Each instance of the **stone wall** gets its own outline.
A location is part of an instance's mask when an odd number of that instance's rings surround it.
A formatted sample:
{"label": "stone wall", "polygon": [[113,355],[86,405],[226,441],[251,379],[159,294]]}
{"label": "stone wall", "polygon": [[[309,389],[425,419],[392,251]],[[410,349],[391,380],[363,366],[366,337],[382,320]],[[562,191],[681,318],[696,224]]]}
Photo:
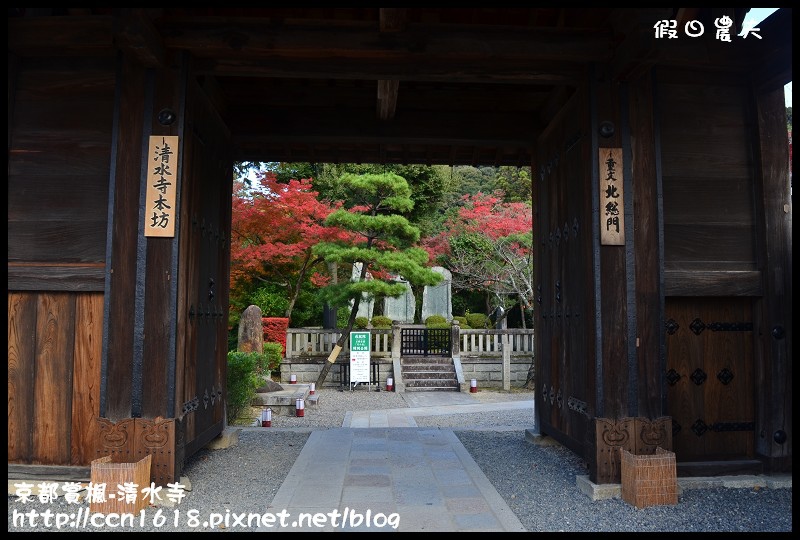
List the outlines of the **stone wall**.
{"label": "stone wall", "polygon": [[[310,357],[304,358],[284,359],[280,367],[280,384],[289,384],[291,375],[296,375],[297,383],[307,383],[316,382],[317,378],[326,359],[321,357]],[[347,375],[347,363],[339,358],[330,371],[323,386],[333,388],[348,384]],[[387,377],[392,377],[392,360],[388,358],[381,358],[377,360],[379,367],[380,386],[385,387]],[[342,384],[342,376],[344,376],[344,381]]]}
{"label": "stone wall", "polygon": [[[503,382],[502,359],[495,357],[461,357],[461,364],[466,386],[468,389],[471,379],[476,379],[478,388],[503,389]],[[519,357],[511,357],[510,386],[514,388],[520,388],[526,381],[531,358]]]}
{"label": "stone wall", "polygon": [[[471,379],[476,379],[478,388],[495,389],[503,389],[502,366],[502,359],[498,357],[461,357],[461,363],[463,375],[468,389]],[[289,384],[291,374],[296,375],[297,383],[305,383],[316,382],[325,358],[317,357],[284,360],[280,368],[281,384]],[[519,356],[511,358],[511,371],[510,384],[512,388],[519,388],[525,383],[531,358]],[[347,373],[339,367],[347,365],[339,359],[330,371],[324,386],[337,389],[341,385],[340,372]],[[378,362],[380,367],[380,386],[385,388],[386,378],[392,376],[392,360],[388,358],[379,358]],[[344,385],[348,382],[345,375]]]}

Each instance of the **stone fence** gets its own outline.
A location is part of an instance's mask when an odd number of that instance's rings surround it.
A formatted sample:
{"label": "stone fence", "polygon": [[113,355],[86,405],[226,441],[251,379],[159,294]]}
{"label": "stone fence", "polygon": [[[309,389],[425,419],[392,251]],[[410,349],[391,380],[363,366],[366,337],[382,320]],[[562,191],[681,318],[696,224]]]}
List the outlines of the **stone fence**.
{"label": "stone fence", "polygon": [[[462,388],[468,390],[471,380],[475,379],[479,388],[483,387],[508,390],[512,387],[520,387],[525,383],[528,371],[533,359],[534,343],[533,330],[515,329],[462,329],[456,324],[452,324],[452,356]],[[299,383],[316,381],[324,361],[326,361],[342,333],[340,329],[288,328],[286,338],[286,351],[281,366],[281,382],[288,383],[292,374]],[[390,329],[371,329],[371,351],[370,355],[372,382],[385,387],[387,377],[393,377],[395,386],[399,386],[400,358],[400,334],[403,328],[424,328],[424,325],[396,324]],[[326,380],[326,386],[348,385],[349,339],[338,356]]]}

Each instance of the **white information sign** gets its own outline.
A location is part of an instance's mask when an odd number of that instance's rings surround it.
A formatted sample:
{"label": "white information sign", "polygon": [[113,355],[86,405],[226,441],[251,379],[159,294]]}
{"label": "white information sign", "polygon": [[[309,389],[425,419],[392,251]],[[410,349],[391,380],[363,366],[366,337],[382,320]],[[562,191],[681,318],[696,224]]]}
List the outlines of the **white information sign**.
{"label": "white information sign", "polygon": [[351,332],[350,337],[350,383],[351,387],[359,383],[363,383],[370,384],[370,353],[371,347],[370,332]]}

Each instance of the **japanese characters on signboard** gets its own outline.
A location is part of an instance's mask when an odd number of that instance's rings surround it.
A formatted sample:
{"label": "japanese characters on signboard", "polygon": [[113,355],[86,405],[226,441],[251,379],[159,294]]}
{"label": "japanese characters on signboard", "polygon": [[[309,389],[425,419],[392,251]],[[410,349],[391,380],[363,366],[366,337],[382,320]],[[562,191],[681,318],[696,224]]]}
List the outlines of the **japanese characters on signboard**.
{"label": "japanese characters on signboard", "polygon": [[363,383],[370,384],[370,355],[371,345],[370,332],[351,332],[350,337],[350,350],[351,354],[350,375],[350,384]]}
{"label": "japanese characters on signboard", "polygon": [[622,148],[600,148],[599,152],[600,188],[600,217],[601,245],[625,245],[623,175]]}
{"label": "japanese characters on signboard", "polygon": [[145,236],[152,237],[174,237],[175,233],[176,201],[176,174],[178,159],[178,136],[150,136],[149,141],[147,179],[146,203],[144,221]]}

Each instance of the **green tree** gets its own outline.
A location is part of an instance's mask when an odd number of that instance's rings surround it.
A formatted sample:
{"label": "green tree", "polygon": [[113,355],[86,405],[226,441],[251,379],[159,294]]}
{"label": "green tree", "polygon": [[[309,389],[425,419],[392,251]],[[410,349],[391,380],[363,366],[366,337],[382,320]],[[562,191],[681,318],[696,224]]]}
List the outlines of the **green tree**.
{"label": "green tree", "polygon": [[439,217],[444,203],[443,198],[447,188],[447,179],[441,168],[432,166],[413,164],[409,165],[395,164],[384,165],[372,164],[325,164],[303,168],[298,164],[291,164],[299,170],[308,172],[312,169],[313,186],[323,199],[330,201],[346,200],[352,197],[347,187],[339,182],[343,174],[374,174],[393,173],[406,179],[411,189],[410,198],[414,205],[408,210],[397,212],[419,228],[422,236],[429,234],[431,229],[440,221]]}
{"label": "green tree", "polygon": [[530,167],[501,166],[496,170],[495,189],[500,190],[505,194],[504,202],[521,202],[530,204],[532,199],[532,191]]}
{"label": "green tree", "polygon": [[412,192],[407,180],[393,172],[359,174],[345,173],[339,179],[339,187],[346,196],[342,208],[331,213],[325,221],[326,226],[349,230],[357,240],[350,242],[322,242],[313,247],[314,255],[341,266],[359,264],[361,269],[358,279],[328,284],[322,290],[322,296],[328,305],[342,307],[353,302],[347,324],[317,379],[317,387],[321,389],[331,367],[348,339],[356,319],[361,298],[398,297],[406,291],[404,285],[393,281],[394,276],[401,275],[411,283],[421,285],[436,285],[442,276],[425,266],[428,260],[427,252],[415,246],[420,237],[419,229],[411,224],[401,213],[408,213],[413,209]]}

